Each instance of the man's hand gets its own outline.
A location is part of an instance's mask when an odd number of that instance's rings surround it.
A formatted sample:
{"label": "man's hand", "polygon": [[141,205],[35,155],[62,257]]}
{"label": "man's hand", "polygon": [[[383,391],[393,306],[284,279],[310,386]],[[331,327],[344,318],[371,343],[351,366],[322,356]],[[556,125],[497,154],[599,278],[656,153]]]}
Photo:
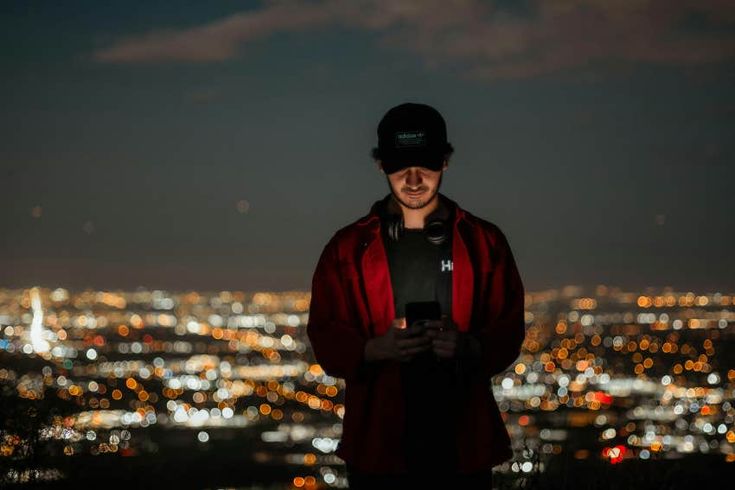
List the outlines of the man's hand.
{"label": "man's hand", "polygon": [[427,334],[432,340],[432,348],[437,357],[444,359],[468,358],[473,359],[479,358],[480,354],[480,346],[478,341],[471,335],[459,331],[457,326],[447,315],[443,315],[441,320],[431,320],[424,323],[427,328]]}
{"label": "man's hand", "polygon": [[427,334],[432,340],[432,348],[436,356],[443,359],[454,359],[458,353],[458,332],[456,326],[446,315],[443,315],[441,320],[427,320],[424,324],[426,328]]}
{"label": "man's hand", "polygon": [[424,329],[417,325],[413,325],[407,328],[402,328],[405,323],[405,318],[393,319],[392,325],[384,335],[372,338],[366,343],[365,350],[365,361],[392,360],[397,360],[403,362],[409,361],[417,354],[432,348],[432,340],[424,331]]}

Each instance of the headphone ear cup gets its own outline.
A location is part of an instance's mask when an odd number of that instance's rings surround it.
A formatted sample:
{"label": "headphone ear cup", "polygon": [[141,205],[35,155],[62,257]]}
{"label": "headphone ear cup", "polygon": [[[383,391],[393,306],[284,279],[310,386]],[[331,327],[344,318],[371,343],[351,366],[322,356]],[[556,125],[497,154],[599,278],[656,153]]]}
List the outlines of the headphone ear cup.
{"label": "headphone ear cup", "polygon": [[392,215],[388,217],[387,228],[387,232],[389,237],[394,241],[399,241],[403,234],[404,225],[403,221],[402,216]]}
{"label": "headphone ear cup", "polygon": [[424,227],[424,233],[427,240],[434,245],[440,245],[446,241],[448,236],[446,222],[441,219],[433,219],[426,223]]}

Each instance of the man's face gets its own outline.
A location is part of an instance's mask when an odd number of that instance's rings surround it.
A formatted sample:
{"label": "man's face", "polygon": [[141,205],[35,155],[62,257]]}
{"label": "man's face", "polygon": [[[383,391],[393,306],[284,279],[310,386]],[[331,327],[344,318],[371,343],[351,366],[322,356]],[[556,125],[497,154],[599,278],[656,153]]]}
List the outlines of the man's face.
{"label": "man's face", "polygon": [[430,204],[435,197],[439,190],[444,170],[448,167],[445,160],[442,170],[433,170],[423,167],[415,166],[405,168],[393,173],[386,175],[392,193],[397,200],[406,207],[412,209],[420,209]]}

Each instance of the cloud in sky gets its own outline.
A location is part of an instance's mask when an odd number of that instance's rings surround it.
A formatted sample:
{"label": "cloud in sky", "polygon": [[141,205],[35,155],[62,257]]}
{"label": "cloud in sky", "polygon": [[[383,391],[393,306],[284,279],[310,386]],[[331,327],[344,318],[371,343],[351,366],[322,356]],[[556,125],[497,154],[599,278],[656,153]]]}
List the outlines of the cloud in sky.
{"label": "cloud in sky", "polygon": [[162,29],[122,39],[94,53],[92,58],[101,62],[131,63],[150,62],[219,62],[238,58],[240,47],[281,32],[318,30],[336,26],[376,32],[380,47],[405,51],[420,56],[429,67],[459,64],[465,76],[484,80],[526,78],[582,66],[595,61],[617,61],[688,65],[724,61],[735,58],[735,3],[731,0],[566,0],[559,1],[407,0],[319,0],[315,1],[269,0],[256,10],[238,13],[197,27],[182,29]]}

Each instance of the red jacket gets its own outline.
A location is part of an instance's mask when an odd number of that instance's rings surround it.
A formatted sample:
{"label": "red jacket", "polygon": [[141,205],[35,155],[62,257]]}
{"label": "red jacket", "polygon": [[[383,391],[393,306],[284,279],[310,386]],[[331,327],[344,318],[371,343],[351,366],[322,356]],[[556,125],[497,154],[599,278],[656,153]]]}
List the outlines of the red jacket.
{"label": "red jacket", "polygon": [[[337,456],[361,471],[379,473],[404,472],[406,468],[401,439],[405,420],[399,361],[385,361],[365,367],[364,358],[365,342],[371,337],[384,334],[394,320],[394,304],[387,258],[380,232],[379,202],[375,202],[367,215],[337,231],[323,249],[313,276],[310,309],[307,332],[316,359],[326,373],[345,380],[345,408],[342,437],[336,451]],[[459,330],[477,336],[482,347],[481,359],[467,376],[459,397],[454,402],[460,411],[457,446],[460,472],[471,472],[490,468],[512,457],[509,436],[491,390],[491,377],[505,370],[518,358],[525,335],[524,312],[524,288],[506,237],[496,225],[472,215],[447,198],[447,202],[455,208],[453,228],[452,317]]]}

